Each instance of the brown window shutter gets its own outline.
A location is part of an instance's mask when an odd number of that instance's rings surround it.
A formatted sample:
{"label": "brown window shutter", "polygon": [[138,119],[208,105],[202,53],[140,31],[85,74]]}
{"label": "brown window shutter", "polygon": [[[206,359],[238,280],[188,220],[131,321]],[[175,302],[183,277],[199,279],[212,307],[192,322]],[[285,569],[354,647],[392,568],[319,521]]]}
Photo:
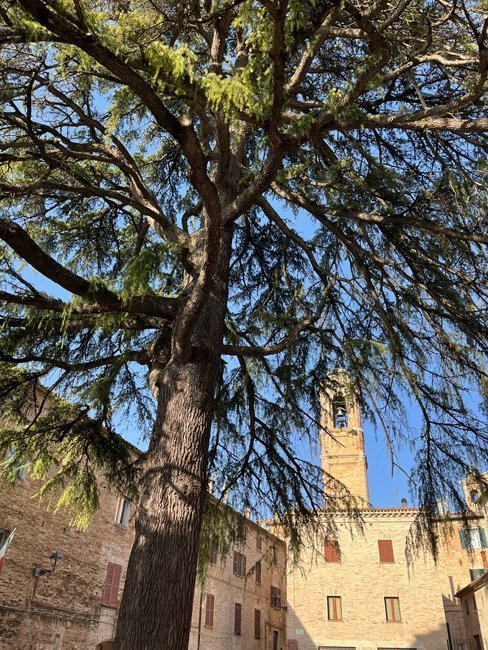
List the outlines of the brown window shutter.
{"label": "brown window shutter", "polygon": [[216,543],[212,540],[209,545],[208,559],[209,563],[213,565],[217,564],[218,555],[218,551]]}
{"label": "brown window shutter", "polygon": [[325,558],[326,562],[340,562],[339,544],[337,540],[326,540],[325,545]]}
{"label": "brown window shutter", "polygon": [[111,604],[114,608],[117,604],[119,587],[122,569],[121,565],[114,564],[114,571],[112,585]]}
{"label": "brown window shutter", "polygon": [[256,584],[261,584],[262,579],[261,566],[261,561],[257,561],[256,563],[255,570],[255,578]]}
{"label": "brown window shutter", "polygon": [[234,551],[233,560],[233,570],[234,574],[238,575],[238,555],[237,551]]}
{"label": "brown window shutter", "polygon": [[378,540],[379,557],[381,563],[394,563],[393,545],[391,540]]}
{"label": "brown window shutter", "polygon": [[234,630],[234,634],[236,635],[240,635],[241,633],[241,625],[242,605],[239,603],[235,603],[235,613]]}
{"label": "brown window shutter", "polygon": [[110,562],[107,565],[106,575],[102,600],[102,604],[106,606],[113,607],[117,605],[118,594],[121,576],[122,568],[121,566]]}
{"label": "brown window shutter", "polygon": [[262,550],[262,538],[258,535],[257,534],[256,541],[256,546],[257,550]]}
{"label": "brown window shutter", "polygon": [[243,565],[243,569],[242,574],[244,577],[247,573],[246,568],[246,556],[243,556],[243,561],[242,559]]}
{"label": "brown window shutter", "polygon": [[205,627],[213,628],[214,624],[214,609],[215,597],[211,594],[207,594],[206,597],[205,621]]}
{"label": "brown window shutter", "polygon": [[254,611],[254,636],[257,640],[261,638],[261,611],[256,609]]}
{"label": "brown window shutter", "polygon": [[272,607],[279,608],[281,605],[281,591],[278,587],[271,586],[270,589],[270,603]]}

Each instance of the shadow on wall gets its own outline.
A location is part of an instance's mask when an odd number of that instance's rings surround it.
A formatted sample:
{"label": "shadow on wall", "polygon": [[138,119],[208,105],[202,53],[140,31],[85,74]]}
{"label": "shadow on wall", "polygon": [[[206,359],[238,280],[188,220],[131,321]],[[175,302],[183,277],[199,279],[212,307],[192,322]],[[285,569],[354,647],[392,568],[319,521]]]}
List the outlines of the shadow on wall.
{"label": "shadow on wall", "polygon": [[[447,624],[437,625],[427,633],[416,635],[411,645],[407,645],[403,642],[396,645],[393,641],[389,645],[371,640],[365,639],[366,635],[360,628],[354,628],[355,639],[362,639],[361,641],[351,642],[345,641],[335,645],[337,638],[336,634],[329,639],[323,636],[319,639],[314,640],[292,608],[288,604],[288,650],[461,650],[458,645],[449,646]],[[341,625],[341,622],[334,622],[330,625]],[[472,650],[468,645],[463,650]],[[394,625],[402,625],[402,623],[395,623]],[[387,623],[383,625],[391,625]]]}
{"label": "shadow on wall", "polygon": [[[465,642],[466,633],[461,606],[459,600],[453,596],[449,595],[450,596],[443,595],[442,597],[444,610],[448,624],[449,633],[452,645],[452,650],[459,650]],[[469,650],[469,646],[465,649]]]}

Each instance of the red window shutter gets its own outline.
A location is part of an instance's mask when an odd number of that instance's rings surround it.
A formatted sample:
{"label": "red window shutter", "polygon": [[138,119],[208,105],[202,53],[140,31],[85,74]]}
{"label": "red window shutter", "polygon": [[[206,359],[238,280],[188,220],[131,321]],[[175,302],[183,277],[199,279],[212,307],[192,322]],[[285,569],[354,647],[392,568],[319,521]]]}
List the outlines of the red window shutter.
{"label": "red window shutter", "polygon": [[326,562],[340,562],[339,544],[337,540],[326,540],[325,545],[325,558]]}
{"label": "red window shutter", "polygon": [[234,634],[236,635],[240,635],[241,633],[241,623],[242,605],[239,603],[235,603],[235,613],[234,630]]}
{"label": "red window shutter", "polygon": [[214,624],[214,605],[215,597],[211,594],[207,594],[206,597],[205,621],[205,627],[213,628]]}
{"label": "red window shutter", "polygon": [[487,552],[485,551],[481,551],[481,555],[483,564],[483,568],[484,568],[487,573],[488,571],[488,561]]}
{"label": "red window shutter", "polygon": [[256,546],[257,550],[262,550],[262,538],[258,535],[256,538]]}
{"label": "red window shutter", "polygon": [[254,636],[257,640],[261,638],[261,611],[256,609],[254,611]]}
{"label": "red window shutter", "polygon": [[390,540],[378,540],[379,557],[381,563],[394,563],[394,557],[392,541]]}
{"label": "red window shutter", "polygon": [[118,594],[121,576],[122,566],[109,562],[107,565],[107,569],[102,600],[102,604],[111,607],[115,607],[117,604]]}

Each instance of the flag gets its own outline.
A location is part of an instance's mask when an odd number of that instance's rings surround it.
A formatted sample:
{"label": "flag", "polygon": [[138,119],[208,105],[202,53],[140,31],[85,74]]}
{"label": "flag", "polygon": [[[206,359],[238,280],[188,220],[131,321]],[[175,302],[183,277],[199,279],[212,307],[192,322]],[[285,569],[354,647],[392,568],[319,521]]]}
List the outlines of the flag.
{"label": "flag", "polygon": [[3,568],[5,563],[6,554],[14,536],[16,528],[10,534],[6,540],[5,540],[0,549],[0,572]]}

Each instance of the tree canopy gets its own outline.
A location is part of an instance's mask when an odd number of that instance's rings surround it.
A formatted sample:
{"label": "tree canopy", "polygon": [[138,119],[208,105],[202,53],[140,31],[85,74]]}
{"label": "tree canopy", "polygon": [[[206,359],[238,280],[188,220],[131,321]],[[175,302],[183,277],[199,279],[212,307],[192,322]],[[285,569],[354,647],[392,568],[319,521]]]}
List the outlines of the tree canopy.
{"label": "tree canopy", "polygon": [[[121,444],[108,444],[122,412],[151,436],[149,456],[163,443],[152,427],[158,403],[164,429],[178,368],[191,368],[190,381],[198,383],[193,370],[208,364],[209,385],[195,401],[206,415],[198,455],[217,484],[233,492],[240,506],[261,504],[284,515],[292,507],[307,512],[322,505],[322,473],[303,454],[304,439],[316,437],[318,421],[317,391],[335,367],[347,369],[389,444],[393,466],[397,463],[396,442],[409,440],[404,398],[414,399],[424,422],[414,441],[417,458],[412,485],[420,504],[435,509],[435,499],[476,463],[488,460],[488,434],[481,415],[487,391],[486,136],[487,23],[481,2],[439,0],[188,0],[183,4],[166,0],[1,0],[0,5],[0,188],[2,397],[18,395],[27,381],[40,381],[81,408],[104,434],[76,427],[73,463],[121,470]],[[67,429],[40,416],[26,427],[20,421],[0,438],[2,450],[14,448],[19,460],[44,456],[47,443],[65,439]]]}

